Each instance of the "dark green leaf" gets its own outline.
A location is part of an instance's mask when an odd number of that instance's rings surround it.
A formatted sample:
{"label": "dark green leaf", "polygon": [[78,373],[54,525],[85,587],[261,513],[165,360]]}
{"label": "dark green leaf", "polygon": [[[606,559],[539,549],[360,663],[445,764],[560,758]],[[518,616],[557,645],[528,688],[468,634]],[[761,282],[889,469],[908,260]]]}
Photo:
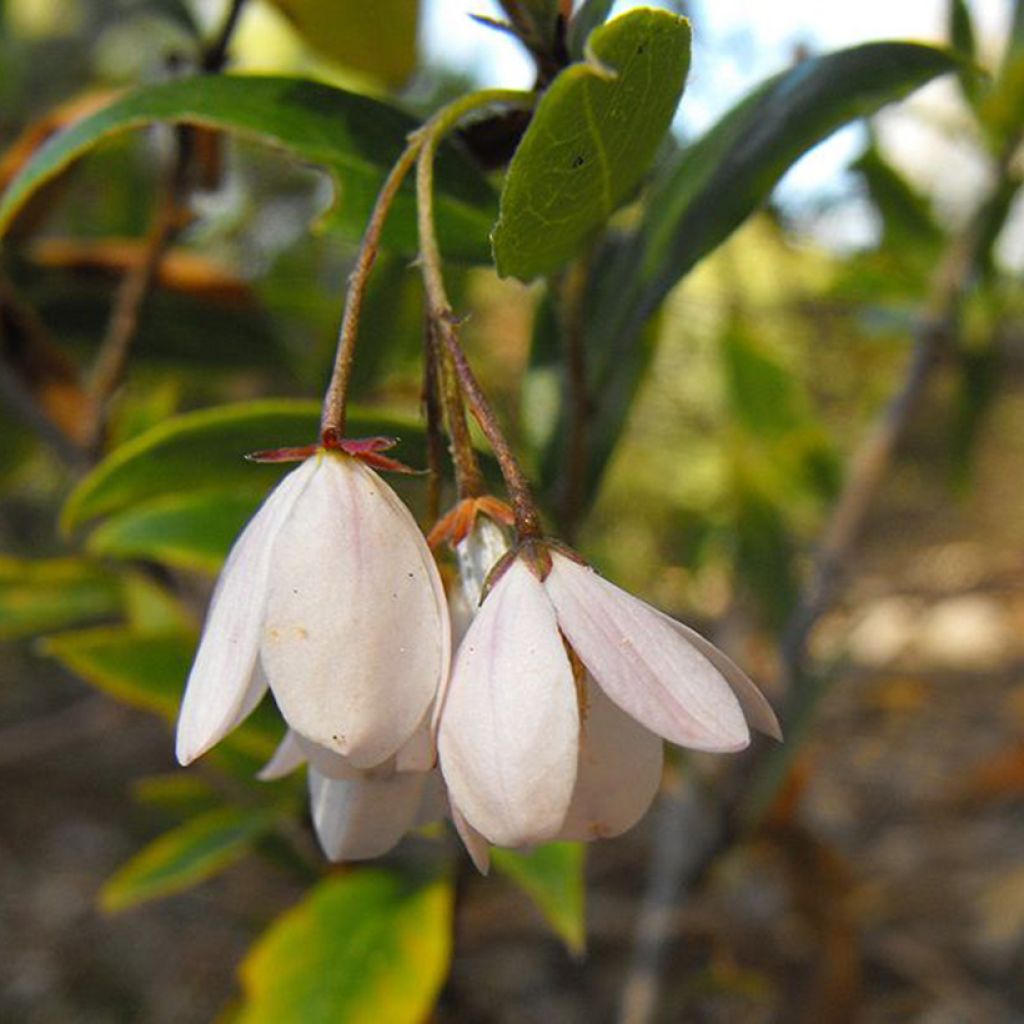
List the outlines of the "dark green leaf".
{"label": "dark green leaf", "polygon": [[737,226],[767,198],[783,173],[804,153],[847,122],[869,114],[957,65],[954,57],[945,51],[909,43],[874,43],[808,60],[765,83],[674,161],[651,194],[640,231],[597,261],[588,292],[586,338],[591,368],[590,397],[593,416],[586,477],[588,500],[595,494],[609,456],[619,436],[637,386],[650,357],[645,331],[652,315],[676,283],[735,230]]}
{"label": "dark green leaf", "polygon": [[245,856],[259,837],[272,829],[274,814],[266,809],[222,808],[210,811],[162,835],[127,862],[105,883],[100,894],[100,905],[108,912],[118,911],[189,888],[219,873]]}
{"label": "dark green leaf", "polygon": [[301,904],[278,919],[251,949],[240,970],[245,999],[237,1019],[240,1024],[276,1024],[301,1018],[302,1024],[420,1024],[427,1020],[448,970],[451,951],[452,886],[446,879],[418,882],[381,870],[361,870],[327,879],[311,891]]}
{"label": "dark green leaf", "polygon": [[174,567],[216,573],[235,539],[266,496],[262,490],[236,490],[229,491],[212,490],[167,495],[152,501],[136,505],[108,519],[91,534],[87,543],[88,550],[96,554],[124,558],[142,558],[154,560]]}
{"label": "dark green leaf", "polygon": [[917,192],[897,170],[883,158],[876,147],[872,144],[852,166],[862,177],[872,200],[882,219],[884,243],[901,247],[915,262],[919,257],[931,267],[942,237],[941,231],[932,218],[927,200]]}
{"label": "dark green leaf", "polygon": [[574,954],[582,954],[585,942],[585,893],[584,876],[585,854],[583,843],[552,843],[539,847],[529,854],[497,848],[492,848],[491,855],[494,868],[517,884],[535,903],[549,924]]}
{"label": "dark green leaf", "polygon": [[[358,200],[360,210],[346,210],[345,223],[364,223],[369,213],[369,204],[417,123],[405,113],[379,101],[310,81],[263,76],[204,76],[139,88],[55,136],[33,156],[10,185],[0,204],[0,233],[37,190],[98,143],[118,133],[159,121],[194,124],[237,133],[283,148],[295,156],[333,172],[342,183],[342,206]],[[446,146],[438,161],[438,231],[446,254],[483,261],[488,259],[487,235],[494,218],[493,191],[475,168],[455,150]],[[395,203],[386,240],[404,251],[417,252],[413,192],[410,184]]]}
{"label": "dark green leaf", "polygon": [[73,558],[53,560],[28,560],[0,557],[0,640],[31,636],[117,615],[123,606],[120,583],[111,573],[92,562]]}
{"label": "dark green leaf", "polygon": [[510,165],[502,193],[500,217],[493,233],[495,261],[500,274],[527,280],[559,269],[636,189],[649,166],[669,126],[682,93],[689,64],[690,30],[687,20],[662,10],[633,10],[591,33],[588,60],[563,70],[543,96]]}
{"label": "dark green leaf", "polygon": [[[139,436],[114,452],[80,483],[69,498],[62,515],[62,525],[69,530],[90,519],[146,501],[187,491],[238,487],[250,493],[266,493],[288,467],[255,464],[245,460],[244,454],[259,450],[314,442],[318,436],[320,409],[317,402],[269,399],[212,408],[179,416]],[[423,465],[423,434],[418,422],[351,408],[348,418],[350,436],[389,435],[403,439],[395,454],[412,465]]]}

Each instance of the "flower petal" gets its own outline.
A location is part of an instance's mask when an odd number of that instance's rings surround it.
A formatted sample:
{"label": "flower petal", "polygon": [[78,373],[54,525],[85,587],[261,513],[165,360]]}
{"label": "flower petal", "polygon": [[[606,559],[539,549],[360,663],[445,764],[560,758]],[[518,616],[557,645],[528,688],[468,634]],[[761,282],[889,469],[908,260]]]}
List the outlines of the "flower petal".
{"label": "flower petal", "polygon": [[257,664],[260,634],[266,602],[274,538],[312,477],[314,464],[311,459],[284,477],[241,533],[228,556],[211,600],[203,634],[187,683],[177,727],[176,755],[181,764],[188,764],[215,745],[247,716],[263,696],[267,683]]}
{"label": "flower petal", "polygon": [[664,614],[660,613],[678,632],[714,665],[731,687],[749,724],[759,731],[779,741],[783,742],[783,733],[774,709],[759,688],[733,660],[710,641],[688,626]]}
{"label": "flower petal", "polygon": [[385,779],[375,778],[372,772],[353,779],[329,779],[311,767],[309,771],[311,814],[318,838],[326,856],[333,861],[368,859],[382,855],[394,847],[414,824],[420,805],[427,773],[396,773]]}
{"label": "flower petal", "polygon": [[749,745],[749,730],[733,690],[712,663],[672,627],[658,611],[599,576],[595,571],[552,551],[552,568],[544,585],[556,610],[558,625],[587,669],[612,701],[647,728],[675,744],[699,750],[726,752],[741,749]]}
{"label": "flower petal", "polygon": [[658,791],[661,782],[663,740],[639,724],[610,700],[589,676],[585,679],[586,709],[582,720],[579,759],[576,784],[568,813],[559,834],[559,840],[587,841],[619,835],[633,826],[645,814]]}
{"label": "flower petal", "polygon": [[302,498],[280,529],[273,550],[261,654],[278,705],[288,723],[307,738],[350,759],[355,768],[369,768],[392,756],[416,730],[448,669],[450,631],[446,601],[437,568],[414,519],[389,486],[356,459],[335,453],[324,453]]}
{"label": "flower petal", "polygon": [[260,771],[256,777],[261,781],[272,781],[285,777],[306,762],[306,756],[295,732],[289,729],[269,760]]}
{"label": "flower petal", "polygon": [[395,770],[404,772],[413,771],[430,771],[436,763],[436,749],[431,725],[433,710],[432,705],[410,738],[395,754]]}
{"label": "flower petal", "polygon": [[[289,730],[295,733],[296,740],[303,753],[305,759],[319,774],[331,779],[359,779],[364,773],[352,765],[349,759],[311,740],[294,730]],[[383,765],[378,767],[378,775],[393,774],[393,763],[390,759]]]}
{"label": "flower petal", "polygon": [[487,840],[468,823],[456,805],[449,800],[450,815],[455,829],[474,865],[483,876],[489,875],[490,861],[489,846]]}
{"label": "flower petal", "polygon": [[568,808],[576,773],[579,715],[571,666],[542,585],[522,563],[514,562],[488,595],[459,648],[439,727],[439,761],[453,800],[469,823],[495,845],[518,846],[542,842],[556,834]]}

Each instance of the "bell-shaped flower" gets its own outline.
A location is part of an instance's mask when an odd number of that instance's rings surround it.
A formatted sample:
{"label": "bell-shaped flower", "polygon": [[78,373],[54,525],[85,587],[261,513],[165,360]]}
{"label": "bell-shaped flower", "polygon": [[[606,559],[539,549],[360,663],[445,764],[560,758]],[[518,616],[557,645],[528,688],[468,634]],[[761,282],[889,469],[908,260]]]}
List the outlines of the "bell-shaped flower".
{"label": "bell-shaped flower", "polygon": [[[437,770],[400,770],[399,755],[365,772],[354,768],[344,757],[309,741],[289,730],[271,759],[260,773],[260,778],[266,781],[282,777],[308,761],[308,780],[311,816],[315,832],[325,855],[332,861],[364,860],[387,854],[410,830],[443,818],[447,809],[442,781]],[[416,737],[405,746],[423,747]],[[423,732],[429,743],[429,729],[423,728]]]}
{"label": "bell-shaped flower", "polygon": [[512,558],[492,587],[461,643],[439,718],[438,741],[440,762],[453,808],[458,808],[467,835],[474,831],[496,845],[516,847],[561,838],[587,839],[617,834],[638,821],[654,797],[660,780],[661,738],[691,749],[718,752],[737,751],[749,743],[748,723],[778,737],[778,724],[769,705],[751,681],[711,643],[557,550]]}
{"label": "bell-shaped flower", "polygon": [[343,451],[319,450],[283,479],[237,539],[218,581],[187,687],[178,724],[177,755],[182,764],[191,762],[224,737],[255,707],[269,686],[286,721],[298,736],[346,759],[355,770],[376,767],[397,754],[427,718],[432,701],[448,674],[451,643],[447,603],[434,559],[411,514],[391,488],[360,459]]}

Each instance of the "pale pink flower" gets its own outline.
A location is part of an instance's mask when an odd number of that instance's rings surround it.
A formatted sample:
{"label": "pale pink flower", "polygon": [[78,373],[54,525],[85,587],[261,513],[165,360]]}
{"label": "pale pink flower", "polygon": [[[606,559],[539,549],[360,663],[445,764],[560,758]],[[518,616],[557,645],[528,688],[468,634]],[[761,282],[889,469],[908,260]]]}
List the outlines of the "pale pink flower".
{"label": "pale pink flower", "polygon": [[[284,776],[308,761],[308,780],[311,816],[315,832],[325,855],[332,861],[362,860],[381,856],[390,851],[410,830],[442,818],[447,810],[443,784],[437,771],[400,769],[404,751],[406,763],[422,763],[418,755],[424,748],[424,740],[416,736],[396,755],[377,767],[362,771],[354,768],[344,757],[310,742],[290,729],[272,758],[260,773],[260,778],[267,781]],[[429,728],[419,730],[429,747]]]}
{"label": "pale pink flower", "polygon": [[633,825],[648,808],[660,782],[661,738],[690,749],[719,752],[739,751],[749,743],[748,719],[756,727],[778,737],[778,724],[768,703],[741,670],[708,641],[555,549],[550,551],[550,569],[542,581],[532,566],[543,559],[515,558],[500,575],[462,640],[439,718],[438,737],[440,763],[463,838],[477,834],[500,846],[518,847],[560,838],[587,839],[618,834]]}
{"label": "pale pink flower", "polygon": [[345,759],[355,769],[375,768],[396,755],[426,720],[435,695],[448,674],[451,644],[447,604],[436,565],[415,520],[392,489],[359,459],[342,452],[320,450],[285,477],[239,536],[220,575],[187,686],[178,723],[177,756],[187,764],[218,742],[250,713],[269,686],[286,721],[298,736]]}

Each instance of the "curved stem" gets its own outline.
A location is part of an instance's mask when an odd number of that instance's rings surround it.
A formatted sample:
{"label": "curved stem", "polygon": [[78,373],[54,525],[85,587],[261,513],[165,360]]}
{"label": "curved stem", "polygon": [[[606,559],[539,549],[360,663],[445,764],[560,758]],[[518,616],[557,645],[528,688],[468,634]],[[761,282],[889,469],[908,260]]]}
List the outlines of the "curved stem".
{"label": "curved stem", "polygon": [[[420,244],[420,261],[429,316],[449,357],[463,398],[467,401],[497,459],[508,489],[516,521],[517,532],[521,538],[538,537],[542,532],[539,512],[527,479],[507,440],[490,403],[473,373],[458,338],[457,321],[446,292],[441,267],[442,261],[436,235],[433,201],[433,170],[437,147],[445,131],[470,108],[461,105],[475,97],[466,97],[463,101],[445,109],[445,117],[430,121],[421,131],[423,142],[417,165],[417,207]],[[523,93],[494,91],[488,102],[532,102],[532,96]]]}
{"label": "curved stem", "polygon": [[325,439],[330,436],[340,439],[344,436],[347,395],[352,374],[359,322],[370,274],[378,253],[381,234],[387,217],[399,189],[415,162],[422,144],[418,133],[414,133],[397,161],[391,169],[378,195],[368,224],[361,241],[353,270],[350,275],[332,375],[324,398],[321,422],[321,436]]}

